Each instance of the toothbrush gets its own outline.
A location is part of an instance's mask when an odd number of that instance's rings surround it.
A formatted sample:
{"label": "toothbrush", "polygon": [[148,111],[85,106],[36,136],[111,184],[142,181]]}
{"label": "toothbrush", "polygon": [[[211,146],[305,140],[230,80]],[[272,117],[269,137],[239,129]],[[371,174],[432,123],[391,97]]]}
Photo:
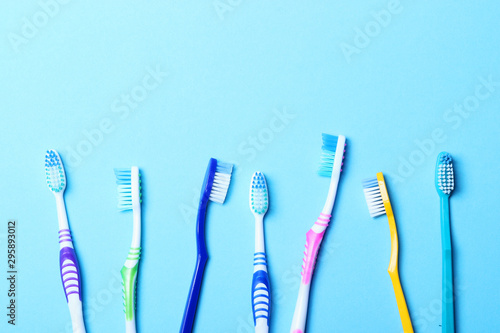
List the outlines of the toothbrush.
{"label": "toothbrush", "polygon": [[452,258],[451,226],[450,222],[449,199],[454,188],[454,172],[452,158],[450,154],[442,151],[438,156],[437,161],[435,175],[435,183],[438,194],[440,198],[442,249],[442,332],[449,333],[455,332],[454,309],[453,263]]}
{"label": "toothbrush", "polygon": [[254,265],[254,269],[252,285],[252,303],[255,331],[257,333],[269,333],[269,320],[271,300],[270,289],[270,283],[267,268],[263,223],[264,217],[268,210],[269,202],[269,197],[267,185],[265,177],[261,172],[256,172],[252,178],[250,188],[250,208],[255,218],[255,242]]}
{"label": "toothbrush", "polygon": [[388,270],[393,286],[400,315],[404,333],[414,333],[404,294],[400,281],[398,269],[398,257],[399,247],[397,231],[395,219],[391,205],[383,174],[380,172],[373,178],[367,179],[363,181],[364,193],[371,217],[374,218],[381,215],[387,215],[389,223],[391,238],[391,256]]}
{"label": "toothbrush", "polygon": [[64,167],[61,159],[58,153],[54,150],[47,150],[45,158],[45,167],[47,184],[49,188],[53,193],[56,199],[59,227],[60,261],[60,267],[61,277],[70,313],[74,333],[86,333],[83,315],[81,284],[81,274],[73,243],[69,226],[64,198],[64,194],[66,187],[66,177]]}
{"label": "toothbrush", "polygon": [[335,136],[323,134],[323,143],[321,161],[318,172],[320,176],[331,177],[330,186],[326,203],[318,219],[306,235],[306,241],[302,269],[302,277],[297,301],[290,332],[293,333],[303,333],[305,330],[312,277],[320,246],[327,228],[329,224],[336,196],[346,144],[346,139],[343,135]]}
{"label": "toothbrush", "polygon": [[137,277],[141,251],[141,184],[140,175],[138,167],[134,167],[127,169],[114,169],[117,180],[119,201],[118,208],[121,211],[133,210],[133,233],[131,246],[125,263],[121,271],[123,290],[124,306],[126,329],[127,333],[136,333],[136,318],[135,314],[136,306]]}
{"label": "toothbrush", "polygon": [[208,258],[208,253],[205,238],[205,226],[206,214],[209,200],[222,204],[224,203],[230,183],[233,166],[227,163],[223,163],[217,160],[212,158],[209,162],[204,181],[200,198],[198,211],[196,235],[197,243],[197,260],[184,313],[180,331],[182,333],[192,332],[194,323],[197,306],[199,298],[204,271]]}

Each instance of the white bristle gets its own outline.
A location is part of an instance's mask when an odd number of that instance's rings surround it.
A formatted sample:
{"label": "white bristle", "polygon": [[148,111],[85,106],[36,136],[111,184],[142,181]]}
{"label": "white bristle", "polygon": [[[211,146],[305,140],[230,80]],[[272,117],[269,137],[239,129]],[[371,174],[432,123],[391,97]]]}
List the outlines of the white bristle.
{"label": "white bristle", "polygon": [[364,189],[363,189],[365,197],[368,207],[370,215],[373,218],[382,215],[386,214],[385,208],[383,202],[381,193],[377,178],[371,178],[363,181],[363,185]]}
{"label": "white bristle", "polygon": [[227,163],[222,163],[218,161],[213,183],[209,198],[211,201],[223,204],[227,195],[228,190],[231,179],[231,175],[233,166]]}
{"label": "white bristle", "polygon": [[446,195],[450,195],[454,188],[454,178],[453,161],[451,155],[448,153],[442,152],[438,157],[437,165],[436,170],[436,181],[437,189]]}

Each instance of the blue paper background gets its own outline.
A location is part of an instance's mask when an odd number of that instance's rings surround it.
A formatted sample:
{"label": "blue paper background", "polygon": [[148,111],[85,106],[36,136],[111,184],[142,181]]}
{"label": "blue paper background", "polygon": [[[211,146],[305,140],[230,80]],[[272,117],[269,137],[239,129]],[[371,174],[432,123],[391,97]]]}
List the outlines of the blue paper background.
{"label": "blue paper background", "polygon": [[[84,294],[88,332],[124,332],[119,272],[126,256],[131,236],[131,214],[118,213],[113,167],[141,166],[144,180],[143,253],[139,284],[138,319],[140,332],[178,332],[195,261],[195,214],[200,189],[209,157],[237,164],[225,206],[210,205],[207,236],[210,255],[196,322],[195,332],[252,332],[250,298],[254,229],[253,218],[248,207],[248,184],[253,171],[265,172],[271,191],[271,208],[265,222],[273,295],[272,332],[287,332],[294,311],[305,235],[322,208],[329,182],[315,173],[320,153],[322,132],[348,136],[347,159],[334,211],[334,221],[327,234],[314,278],[307,332],[401,332],[400,320],[387,268],[391,248],[387,219],[370,220],[360,181],[382,170],[385,174],[398,223],[401,244],[400,273],[416,332],[440,332],[441,262],[439,203],[434,186],[435,157],[443,149],[454,155],[458,185],[451,201],[455,263],[457,332],[500,332],[499,245],[500,230],[498,202],[500,67],[499,5],[497,1],[467,2],[446,1],[402,2],[373,1],[335,3],[227,0],[193,1],[113,2],[45,0],[39,2],[7,2],[0,11],[0,144],[2,178],[0,196],[0,277],[6,273],[6,220],[13,217],[19,220],[18,326],[6,324],[7,281],[0,282],[1,332],[72,332],[58,271],[57,219],[54,200],[44,183],[43,156],[46,148],[58,149],[67,165],[68,180],[66,199],[74,239],[84,275]],[[128,107],[123,100],[128,93],[137,96]],[[147,76],[150,71],[157,71],[156,81]],[[71,151],[80,151],[80,162]],[[497,82],[484,86],[484,79]]]}

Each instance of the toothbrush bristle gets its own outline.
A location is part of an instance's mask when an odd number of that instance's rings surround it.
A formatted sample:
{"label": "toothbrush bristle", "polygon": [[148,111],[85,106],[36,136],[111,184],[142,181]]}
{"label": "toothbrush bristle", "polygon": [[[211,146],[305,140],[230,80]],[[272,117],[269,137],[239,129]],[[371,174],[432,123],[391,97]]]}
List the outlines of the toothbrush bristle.
{"label": "toothbrush bristle", "polygon": [[452,158],[450,154],[445,152],[441,152],[438,157],[436,169],[436,186],[437,190],[445,194],[449,196],[454,189],[454,175],[453,162]]}
{"label": "toothbrush bristle", "polygon": [[333,170],[337,147],[339,137],[323,133],[322,135],[323,143],[320,163],[318,173],[321,176],[327,177],[331,177]]}
{"label": "toothbrush bristle", "polygon": [[269,204],[269,198],[267,184],[264,174],[260,172],[256,172],[252,178],[250,189],[250,207],[253,213],[263,215],[267,213]]}
{"label": "toothbrush bristle", "polygon": [[47,184],[50,190],[56,193],[64,191],[66,187],[66,177],[64,167],[61,159],[57,151],[50,149],[52,150],[47,150],[45,157],[45,164],[46,178]]}
{"label": "toothbrush bristle", "polygon": [[[118,169],[114,169],[117,180],[116,182],[118,186],[118,208],[120,211],[133,210],[132,189],[132,170],[129,168]],[[143,196],[141,192],[141,187],[139,186],[139,197]],[[140,179],[141,176],[139,172],[138,178],[139,185],[141,180]],[[142,198],[141,198],[140,202],[142,202]]]}
{"label": "toothbrush bristle", "polygon": [[227,163],[223,163],[217,160],[217,165],[213,183],[209,198],[211,201],[223,204],[225,200],[228,190],[231,179],[232,170],[234,165]]}
{"label": "toothbrush bristle", "polygon": [[362,181],[363,189],[365,197],[368,207],[370,215],[373,218],[382,215],[386,214],[385,207],[383,203],[382,197],[378,181],[376,177],[366,179]]}

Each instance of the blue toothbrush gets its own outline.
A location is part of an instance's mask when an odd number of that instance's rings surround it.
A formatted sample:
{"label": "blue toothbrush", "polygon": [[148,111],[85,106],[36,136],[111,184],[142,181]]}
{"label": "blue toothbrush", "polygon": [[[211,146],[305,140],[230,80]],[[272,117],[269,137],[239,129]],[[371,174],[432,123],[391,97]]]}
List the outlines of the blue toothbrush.
{"label": "blue toothbrush", "polygon": [[254,271],[252,285],[252,306],[254,319],[255,333],[269,333],[269,320],[271,300],[270,289],[270,283],[268,274],[264,235],[264,230],[263,223],[264,217],[268,210],[269,204],[269,198],[268,189],[265,177],[261,172],[255,172],[252,178],[250,186],[249,200],[250,208],[255,218],[255,242],[254,265]]}
{"label": "blue toothbrush", "polygon": [[442,252],[442,332],[447,333],[455,333],[454,306],[453,270],[451,232],[449,205],[449,199],[454,188],[454,174],[451,154],[442,151],[438,156],[436,167],[435,182],[436,188],[440,198],[441,216]]}
{"label": "blue toothbrush", "polygon": [[203,276],[206,264],[208,260],[208,253],[205,238],[205,226],[206,214],[209,200],[222,204],[224,203],[230,183],[233,165],[227,163],[223,163],[212,158],[209,163],[206,173],[201,193],[197,219],[196,240],[197,238],[197,261],[187,301],[181,326],[180,333],[188,333],[192,332],[200,293]]}

